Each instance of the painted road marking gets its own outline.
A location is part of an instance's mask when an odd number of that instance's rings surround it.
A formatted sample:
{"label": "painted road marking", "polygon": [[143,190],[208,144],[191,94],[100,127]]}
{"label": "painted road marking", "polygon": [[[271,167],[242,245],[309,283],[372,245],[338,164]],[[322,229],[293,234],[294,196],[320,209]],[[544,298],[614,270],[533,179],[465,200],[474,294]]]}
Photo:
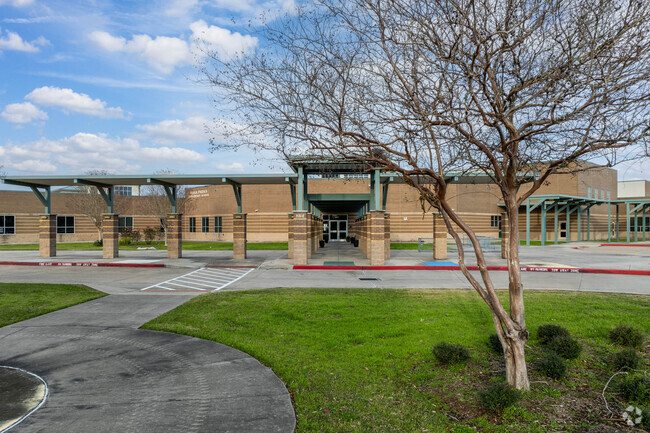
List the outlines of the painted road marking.
{"label": "painted road marking", "polygon": [[255,268],[201,268],[191,272],[150,286],[142,289],[142,291],[153,290],[180,291],[217,291],[222,289],[249,274]]}

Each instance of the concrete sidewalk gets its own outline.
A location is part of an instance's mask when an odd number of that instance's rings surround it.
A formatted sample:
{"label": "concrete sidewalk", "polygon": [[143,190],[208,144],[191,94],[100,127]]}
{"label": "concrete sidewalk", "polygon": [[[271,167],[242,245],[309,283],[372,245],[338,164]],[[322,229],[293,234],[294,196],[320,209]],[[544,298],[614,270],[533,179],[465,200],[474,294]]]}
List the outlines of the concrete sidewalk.
{"label": "concrete sidewalk", "polygon": [[280,379],[269,369],[245,353],[217,343],[174,334],[135,329],[147,321],[189,300],[191,296],[148,295],[112,295],[12,325],[0,328],[0,365],[19,367],[45,378],[51,393],[45,404],[15,428],[15,432],[163,432],[172,431],[195,432],[294,432],[295,418],[289,393]]}

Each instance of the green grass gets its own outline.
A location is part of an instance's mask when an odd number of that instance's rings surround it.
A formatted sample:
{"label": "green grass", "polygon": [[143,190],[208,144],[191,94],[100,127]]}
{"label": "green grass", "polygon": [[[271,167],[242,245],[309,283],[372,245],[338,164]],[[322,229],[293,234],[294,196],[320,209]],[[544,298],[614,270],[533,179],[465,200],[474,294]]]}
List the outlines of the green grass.
{"label": "green grass", "polygon": [[[232,250],[233,246],[232,242],[218,242],[196,241],[183,241],[183,250]],[[76,243],[57,243],[57,250],[63,251],[66,250],[102,250],[102,246],[94,246],[92,242],[78,242]],[[287,242],[266,242],[264,243],[247,243],[247,250],[288,250]],[[149,247],[153,246],[157,249],[167,249],[163,241],[155,241],[150,244],[142,242],[140,244],[124,245],[119,246],[119,250],[136,250],[141,247]],[[16,244],[0,245],[0,251],[5,250],[39,250],[39,244]]]}
{"label": "green grass", "polygon": [[[286,384],[294,399],[298,422],[298,432],[388,432],[471,431],[472,426],[484,431],[545,431],[551,421],[544,424],[544,416],[534,412],[541,403],[533,401],[530,408],[515,410],[495,426],[490,415],[481,414],[476,393],[482,382],[499,380],[500,358],[490,353],[486,343],[489,335],[495,331],[487,308],[475,293],[469,291],[330,289],[274,289],[262,291],[224,292],[200,296],[146,324],[145,328],[179,333],[216,341],[247,352],[271,368]],[[635,324],[650,332],[650,297],[620,295],[526,291],[528,325],[534,345],[537,326],[547,323],[561,324],[582,341],[598,348],[608,346],[607,334],[617,324]],[[464,345],[470,349],[473,359],[467,366],[439,367],[433,361],[432,346],[443,341]],[[556,392],[540,386],[530,398],[547,398]],[[452,422],[445,414],[469,417],[461,422]],[[594,380],[596,389],[604,384]],[[528,356],[532,358],[535,351],[529,349]],[[508,294],[501,293],[506,303]]]}
{"label": "green grass", "polygon": [[0,327],[24,320],[74,305],[104,296],[105,294],[82,285],[56,284],[36,284],[0,283]]}

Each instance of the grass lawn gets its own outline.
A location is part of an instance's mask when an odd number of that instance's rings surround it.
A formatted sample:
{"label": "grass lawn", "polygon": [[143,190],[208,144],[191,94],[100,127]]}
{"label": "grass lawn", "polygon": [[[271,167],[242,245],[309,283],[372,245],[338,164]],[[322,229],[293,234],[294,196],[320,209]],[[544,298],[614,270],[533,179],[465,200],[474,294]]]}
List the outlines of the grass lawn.
{"label": "grass lawn", "polygon": [[[232,250],[233,246],[232,242],[216,242],[194,241],[183,241],[183,250]],[[287,242],[268,242],[266,243],[247,243],[247,250],[288,250]],[[102,250],[102,246],[94,246],[92,242],[79,242],[77,243],[57,243],[57,250]],[[154,241],[150,244],[146,244],[142,242],[136,245],[120,245],[119,250],[136,250],[140,247],[148,247],[152,246],[158,249],[167,249],[163,241]],[[39,244],[18,244],[0,245],[0,251],[5,250],[39,250]]]}
{"label": "grass lawn", "polygon": [[[473,291],[329,289],[275,289],[262,291],[222,292],[200,296],[146,324],[145,328],[179,333],[216,341],[247,352],[271,368],[286,384],[294,399],[298,422],[297,432],[393,432],[470,431],[507,432],[586,431],[585,426],[607,423],[600,393],[611,372],[606,365],[607,354],[615,350],[607,341],[608,330],[619,324],[633,324],[650,332],[650,297],[566,292],[526,292],[527,318],[531,336],[527,353],[533,389],[519,406],[507,409],[501,418],[480,408],[477,395],[488,383],[502,381],[504,367],[502,357],[489,351],[486,342],[494,327],[488,309]],[[571,362],[568,378],[555,382],[534,370],[534,362],[542,353],[534,337],[538,326],[547,323],[563,325],[586,346],[582,358]],[[437,365],[431,352],[432,346],[443,341],[461,344],[471,349],[472,359],[468,364],[449,367]]]}
{"label": "grass lawn", "polygon": [[46,284],[0,283],[0,327],[24,320],[74,305],[104,296],[105,294],[82,285]]}

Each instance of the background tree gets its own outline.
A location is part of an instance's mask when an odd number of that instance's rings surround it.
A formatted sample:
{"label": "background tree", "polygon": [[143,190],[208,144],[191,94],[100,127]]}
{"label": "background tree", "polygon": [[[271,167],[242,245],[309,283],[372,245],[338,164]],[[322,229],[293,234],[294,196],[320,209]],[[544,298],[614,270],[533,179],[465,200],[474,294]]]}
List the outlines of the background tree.
{"label": "background tree", "polygon": [[[164,188],[160,185],[146,185],[141,187],[141,195],[146,196],[147,200],[142,202],[145,208],[144,212],[148,215],[157,216],[160,221],[161,227],[165,234],[165,241],[167,232],[167,216],[172,210],[171,204],[165,192]],[[177,188],[177,213],[184,214],[191,210],[190,200],[187,200],[186,195],[187,185],[179,185]],[[171,175],[178,173],[171,169],[165,168],[155,172],[154,175]]]}
{"label": "background tree", "polygon": [[[422,199],[441,213],[457,245],[461,271],[488,306],[505,354],[507,382],[520,389],[530,388],[523,349],[528,338],[519,265],[519,206],[553,174],[583,169],[582,160],[593,160],[608,166],[647,151],[649,128],[650,28],[649,2],[634,0],[390,0],[317,0],[299,7],[295,14],[262,26],[257,33],[261,45],[255,54],[223,62],[212,52],[201,71],[219,92],[218,108],[229,107],[227,120],[213,126],[230,134],[230,143],[211,141],[213,149],[246,145],[274,150],[286,156],[309,155],[349,158],[401,174],[408,184],[419,191]],[[508,218],[509,311],[499,301],[476,234],[449,203],[447,173],[468,171],[484,173],[499,188]],[[472,243],[480,271],[478,278],[468,272],[459,232],[465,233]]]}
{"label": "background tree", "polygon": [[[87,216],[91,221],[95,227],[98,233],[98,240],[103,241],[102,220],[102,214],[107,213],[107,207],[106,203],[100,194],[96,187],[87,185],[77,185],[69,196],[70,198],[70,207],[73,213]],[[110,175],[110,171],[97,169],[98,170],[88,170],[83,174],[94,176]],[[117,208],[118,197],[114,195],[114,206]]]}

